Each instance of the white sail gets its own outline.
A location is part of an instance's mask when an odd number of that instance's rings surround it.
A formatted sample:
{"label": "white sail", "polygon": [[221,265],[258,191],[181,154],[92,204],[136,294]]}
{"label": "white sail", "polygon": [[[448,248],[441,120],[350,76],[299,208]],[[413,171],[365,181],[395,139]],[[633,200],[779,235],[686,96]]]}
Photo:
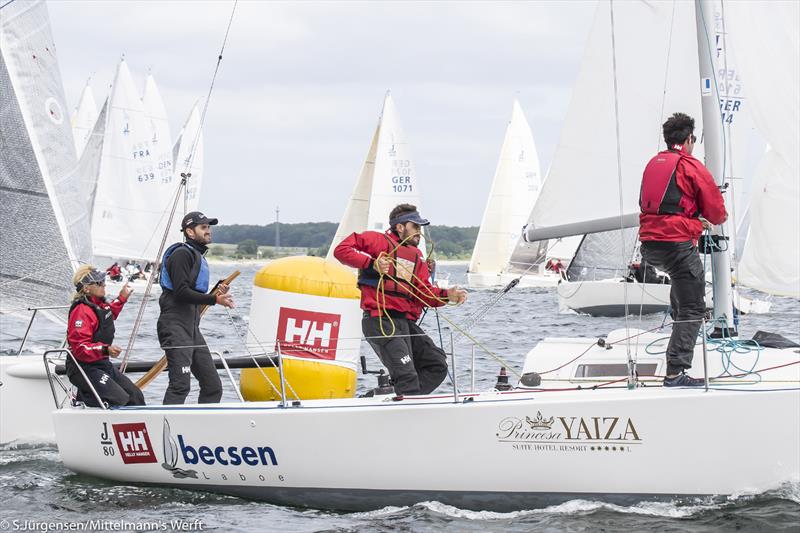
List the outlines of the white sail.
{"label": "white sail", "polygon": [[71,121],[76,154],[79,159],[93,129],[98,117],[99,113],[89,81],[88,80],[81,95],[79,103],[72,116]]}
{"label": "white sail", "polygon": [[[167,132],[152,128],[161,118],[163,103],[158,110],[159,99],[151,95],[153,104],[146,113],[124,59],[118,67],[109,99],[92,217],[92,234],[94,255],[103,257],[154,260],[164,231],[175,188],[173,182],[171,140],[159,145]],[[154,135],[159,143],[153,143]]]}
{"label": "white sail", "polygon": [[517,100],[513,104],[511,120],[508,125],[480,228],[469,266],[469,273],[498,273],[506,269],[512,254],[520,239],[522,229],[533,207],[541,187],[540,167],[537,153],[531,129]]}
{"label": "white sail", "polygon": [[729,25],[725,25],[725,10],[720,0],[713,3],[714,16],[716,80],[720,101],[720,112],[724,136],[723,148],[724,152],[724,162],[723,169],[725,180],[729,185],[726,202],[734,233],[736,260],[740,259],[749,222],[748,214],[749,200],[753,179],[756,169],[766,150],[766,142],[756,127],[752,116],[750,103],[734,51],[727,45],[731,37]]}
{"label": "white sail", "polygon": [[368,228],[368,218],[376,154],[381,125],[380,120],[373,135],[369,150],[345,210],[325,259],[333,259],[333,253],[336,246],[349,235],[355,232],[361,232]]}
{"label": "white sail", "polygon": [[[413,204],[421,211],[419,186],[408,143],[400,123],[392,97],[388,93],[385,98],[382,113],[359,177],[328,253],[328,259],[332,257],[333,249],[350,233],[371,230],[382,232],[389,228],[388,219],[390,211],[397,205],[403,203]],[[426,246],[423,238],[419,246],[424,254]]]}
{"label": "white sail", "polygon": [[797,22],[800,18],[800,4],[793,1],[775,3],[730,2],[725,4],[725,17],[728,34],[728,44],[737,56],[738,65],[747,88],[749,107],[757,127],[771,147],[754,182],[750,203],[750,225],[743,255],[738,267],[738,283],[770,293],[800,297],[800,103],[797,96],[797,88],[800,84],[800,36],[797,30]]}
{"label": "white sail", "polygon": [[187,181],[184,200],[179,201],[177,213],[173,222],[174,228],[179,229],[182,215],[198,209],[200,192],[202,187],[204,154],[203,135],[201,125],[201,114],[197,102],[193,107],[175,143],[173,150],[173,167],[175,174],[175,184],[181,179],[181,173],[190,173],[191,175]]}
{"label": "white sail", "polygon": [[0,11],[0,206],[0,311],[7,312],[33,305],[65,305],[69,300],[72,273],[79,262],[88,260],[91,252],[87,207],[80,196],[75,176],[76,162],[72,133],[46,6],[43,1],[7,3]]}
{"label": "white sail", "polygon": [[[612,62],[612,34],[609,4],[601,1],[598,7],[560,140],[547,178],[532,213],[527,236],[530,241],[620,228],[620,214],[624,217],[626,227],[638,224],[638,197],[643,169],[650,157],[664,147],[661,126],[667,117],[678,110],[695,117],[697,130],[702,131],[700,104],[697,94],[698,67],[693,4],[689,2],[617,2],[613,4],[619,112],[619,125],[615,120],[614,73]],[[616,130],[619,129],[622,185],[620,193],[616,147]],[[699,142],[694,155],[703,160]],[[670,61],[669,56],[683,59]]]}

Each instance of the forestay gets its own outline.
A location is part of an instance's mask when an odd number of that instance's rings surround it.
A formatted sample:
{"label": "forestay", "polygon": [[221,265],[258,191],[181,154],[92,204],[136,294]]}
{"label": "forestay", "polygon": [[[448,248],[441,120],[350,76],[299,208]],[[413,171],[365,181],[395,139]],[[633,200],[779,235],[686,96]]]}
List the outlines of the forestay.
{"label": "forestay", "polygon": [[469,273],[489,273],[507,270],[511,256],[521,239],[521,231],[533,207],[541,187],[540,166],[532,132],[518,101],[514,100],[511,119],[507,127],[499,159],[478,235],[469,266]]}
{"label": "forestay", "polygon": [[89,229],[87,207],[79,196],[75,176],[76,162],[72,133],[46,6],[43,2],[15,2],[6,4],[0,12],[0,151],[0,303],[1,312],[19,311],[28,306],[63,305],[69,300],[73,270],[79,262],[88,260],[90,255]]}
{"label": "forestay", "polygon": [[800,4],[791,1],[765,3],[725,2],[725,18],[728,29],[728,44],[736,55],[742,77],[747,87],[749,107],[756,125],[771,147],[755,178],[750,201],[750,225],[743,256],[738,266],[738,280],[741,284],[774,294],[800,297],[800,131],[800,103],[797,96],[797,88],[800,84],[800,35],[797,30],[797,22],[800,18]]}
{"label": "forestay", "polygon": [[[616,129],[610,10],[607,3],[599,4],[559,143],[548,175],[530,218],[527,237],[529,241],[617,229],[622,225],[630,227],[638,224],[638,197],[643,169],[649,158],[664,147],[660,125],[676,110],[695,116],[697,132],[702,130],[697,74],[698,68],[693,4],[689,2],[615,2],[614,28],[619,110],[619,139],[622,181],[621,206],[616,147]],[[703,160],[699,144],[694,155]]]}

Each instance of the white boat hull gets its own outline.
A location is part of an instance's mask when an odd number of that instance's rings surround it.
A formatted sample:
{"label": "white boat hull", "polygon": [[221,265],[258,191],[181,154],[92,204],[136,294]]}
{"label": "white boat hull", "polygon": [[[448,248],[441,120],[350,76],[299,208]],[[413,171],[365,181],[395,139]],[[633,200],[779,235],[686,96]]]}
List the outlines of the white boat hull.
{"label": "white boat hull", "polygon": [[[563,281],[557,285],[560,312],[574,311],[595,316],[624,316],[626,308],[625,304],[627,292],[628,314],[646,314],[666,312],[670,305],[670,284],[637,283],[626,283],[619,279],[580,281],[573,282]],[[771,302],[749,299],[735,291],[734,296],[734,305],[743,314],[769,312]],[[706,301],[710,305],[712,296],[710,286],[706,293]]]}
{"label": "white boat hull", "polygon": [[[504,272],[502,273],[467,273],[468,286],[475,289],[482,288],[486,288],[505,287],[513,280],[521,276],[518,274]],[[550,272],[545,273],[533,273],[522,275],[517,287],[523,288],[546,287],[555,287],[562,278],[557,274]]]}
{"label": "white boat hull", "polygon": [[[144,294],[149,279],[137,279],[133,281],[114,281],[107,277],[106,284],[106,293],[109,299],[115,298],[119,293],[123,286],[127,283],[129,288],[133,290],[133,297]],[[159,283],[154,282],[151,291],[151,295],[157,295],[161,293],[161,287]]]}
{"label": "white boat hull", "polygon": [[[54,399],[49,385],[41,355],[0,356],[0,444],[7,444],[15,441],[24,442],[55,442],[55,437],[52,419],[52,411],[54,407]],[[65,398],[64,393],[57,389],[60,402]]]}
{"label": "white boat hull", "polygon": [[760,492],[800,478],[800,391],[752,392],[649,388],[568,392],[489,393],[458,404],[445,396],[396,402],[377,399],[307,401],[300,407],[282,409],[273,404],[129,408],[107,411],[92,409],[63,409],[54,414],[59,451],[66,466],[79,473],[126,483],[145,483],[226,493],[286,505],[345,510],[363,510],[435,500],[462,508],[504,511],[536,507],[579,497],[601,497],[606,501]]}

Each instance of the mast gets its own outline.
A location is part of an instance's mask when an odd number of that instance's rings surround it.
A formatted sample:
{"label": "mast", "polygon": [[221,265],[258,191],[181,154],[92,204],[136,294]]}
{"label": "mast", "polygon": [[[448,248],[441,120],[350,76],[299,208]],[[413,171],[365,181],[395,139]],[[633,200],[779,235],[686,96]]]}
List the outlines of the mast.
{"label": "mast", "polygon": [[[695,11],[700,79],[702,84],[701,97],[705,154],[705,164],[722,190],[724,186],[724,163],[722,145],[723,140],[721,119],[719,109],[719,97],[715,74],[714,59],[716,52],[713,4],[710,0],[695,0]],[[731,267],[729,249],[731,242],[728,237],[730,224],[729,219],[722,224],[713,228],[712,234],[719,236],[720,251],[715,246],[711,254],[713,286],[715,337],[733,336],[737,334],[733,313]]]}

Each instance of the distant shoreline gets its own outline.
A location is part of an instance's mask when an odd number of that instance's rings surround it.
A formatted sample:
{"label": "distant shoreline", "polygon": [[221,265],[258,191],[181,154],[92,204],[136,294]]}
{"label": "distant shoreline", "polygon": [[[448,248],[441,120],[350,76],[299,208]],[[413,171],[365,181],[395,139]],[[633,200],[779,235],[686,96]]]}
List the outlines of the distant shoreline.
{"label": "distant shoreline", "polygon": [[[212,256],[207,258],[208,263],[214,265],[240,265],[244,266],[259,265],[266,265],[278,259],[241,259],[223,258]],[[470,262],[467,260],[438,260],[436,264],[443,266],[467,266]]]}

